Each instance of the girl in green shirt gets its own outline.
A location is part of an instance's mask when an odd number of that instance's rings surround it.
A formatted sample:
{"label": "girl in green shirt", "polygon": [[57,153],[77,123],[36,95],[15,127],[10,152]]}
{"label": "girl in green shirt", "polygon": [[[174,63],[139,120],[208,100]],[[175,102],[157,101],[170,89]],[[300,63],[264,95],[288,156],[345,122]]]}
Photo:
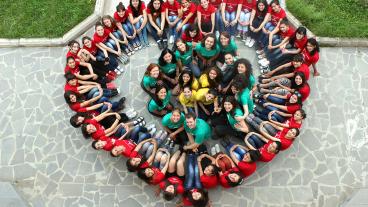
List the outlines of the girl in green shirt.
{"label": "girl in green shirt", "polygon": [[219,47],[216,42],[216,36],[213,34],[209,34],[204,37],[204,38],[200,44],[197,44],[195,49],[197,53],[198,65],[202,72],[203,71],[207,68],[215,65],[215,61],[218,56],[220,51]]}
{"label": "girl in green shirt", "polygon": [[174,88],[175,86],[178,82],[176,78],[177,77],[178,77],[181,70],[181,67],[176,58],[174,54],[170,49],[167,48],[162,51],[158,61],[160,68],[161,73],[162,71],[162,76],[165,83],[170,89]]}
{"label": "girl in green shirt", "polygon": [[230,36],[228,32],[225,31],[220,34],[220,35],[218,43],[220,50],[219,56],[218,56],[217,60],[220,64],[221,67],[224,64],[225,60],[224,56],[226,52],[227,53],[230,53],[234,55],[232,56],[239,56],[239,54],[237,46],[234,40],[230,38]]}
{"label": "girl in green shirt", "polygon": [[175,44],[177,48],[176,52],[175,53],[176,58],[179,64],[183,67],[183,66],[187,68],[198,78],[200,75],[200,70],[198,66],[198,64],[193,58],[193,56],[192,43],[190,42],[185,43],[182,39],[179,38],[176,42]]}
{"label": "girl in green shirt", "polygon": [[157,85],[161,85],[163,84],[162,80],[162,76],[159,70],[159,66],[157,64],[151,63],[147,68],[142,79],[141,84],[142,89],[150,95],[152,96],[155,92]]}
{"label": "girl in green shirt", "polygon": [[173,107],[170,102],[171,93],[167,90],[165,86],[159,85],[156,89],[156,91],[151,100],[149,101],[148,106],[148,110],[151,114],[155,116],[162,117],[168,113],[173,109]]}

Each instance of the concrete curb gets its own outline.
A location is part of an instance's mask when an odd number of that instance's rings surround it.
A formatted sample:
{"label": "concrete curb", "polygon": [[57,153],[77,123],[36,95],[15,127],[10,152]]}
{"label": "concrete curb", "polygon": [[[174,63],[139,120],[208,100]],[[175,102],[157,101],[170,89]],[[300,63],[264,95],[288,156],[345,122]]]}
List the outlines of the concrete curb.
{"label": "concrete curb", "polygon": [[60,38],[28,38],[10,39],[0,38],[0,48],[13,47],[46,47],[65,46],[70,41],[77,38],[85,32],[94,25],[97,20],[102,16],[104,12],[105,0],[96,0],[95,8],[93,13],[84,20],[69,31]]}
{"label": "concrete curb", "polygon": [[[315,35],[312,31],[307,28],[307,33],[308,37],[315,37],[321,46],[328,47],[368,47],[368,39],[362,38],[346,38],[326,37],[320,37]],[[293,25],[296,29],[300,26],[304,26],[305,27],[294,15],[287,10],[286,11],[287,17],[291,25]]]}

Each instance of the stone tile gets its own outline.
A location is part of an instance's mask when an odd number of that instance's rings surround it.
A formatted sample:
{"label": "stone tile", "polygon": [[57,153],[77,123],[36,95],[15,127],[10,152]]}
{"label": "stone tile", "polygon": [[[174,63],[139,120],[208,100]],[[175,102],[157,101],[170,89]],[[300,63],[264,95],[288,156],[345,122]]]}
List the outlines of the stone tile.
{"label": "stone tile", "polygon": [[65,196],[71,196],[75,197],[82,196],[83,190],[83,184],[77,184],[65,183],[61,183],[60,185],[60,189],[61,193]]}

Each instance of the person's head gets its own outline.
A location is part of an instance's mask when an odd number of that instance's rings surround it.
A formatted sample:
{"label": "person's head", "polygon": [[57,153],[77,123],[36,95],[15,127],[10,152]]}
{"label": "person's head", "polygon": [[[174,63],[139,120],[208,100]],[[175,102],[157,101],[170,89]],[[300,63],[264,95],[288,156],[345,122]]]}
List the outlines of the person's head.
{"label": "person's head", "polygon": [[91,118],[91,115],[89,113],[83,112],[78,112],[70,118],[70,124],[75,128],[80,127],[83,123],[85,119],[90,118]]}
{"label": "person's head", "polygon": [[233,114],[235,109],[236,109],[237,103],[237,102],[234,97],[235,96],[229,96],[227,97],[226,97],[223,106],[224,104],[224,108],[226,112]]}
{"label": "person's head", "polygon": [[181,53],[183,54],[190,49],[189,48],[189,47],[182,39],[178,38],[175,43],[176,45],[177,50]]}
{"label": "person's head", "polygon": [[188,85],[186,85],[185,87],[184,85],[183,92],[185,98],[189,98],[192,97],[192,90],[190,86]]}
{"label": "person's head", "polygon": [[167,65],[165,64],[171,63],[175,64],[176,62],[176,58],[172,50],[171,50],[167,48],[165,48],[161,53],[160,57],[159,58],[159,64],[162,66]]}
{"label": "person's head", "polygon": [[225,47],[229,45],[230,43],[230,34],[228,32],[224,31],[225,32],[221,32],[220,36],[219,40],[220,38],[220,42],[221,46]]}
{"label": "person's head", "polygon": [[85,35],[82,39],[82,43],[85,47],[90,48],[92,47],[92,39],[90,37],[86,36]]}
{"label": "person's head", "polygon": [[82,124],[81,128],[83,136],[86,138],[87,138],[93,133],[97,131],[96,127],[94,125],[90,124]]}
{"label": "person's head", "polygon": [[159,78],[160,74],[159,67],[157,64],[151,63],[151,65],[150,63],[146,69],[145,75],[149,76],[156,79]]}
{"label": "person's head", "polygon": [[188,198],[188,199],[192,204],[195,207],[202,207],[207,206],[209,199],[208,194],[209,193],[202,189],[197,189],[193,190],[187,190],[184,194],[184,196]]}
{"label": "person's head", "polygon": [[284,33],[285,32],[289,29],[289,21],[285,18],[282,20],[281,20],[279,28],[280,28],[280,31]]}
{"label": "person's head", "polygon": [[287,104],[285,105],[291,105],[295,104],[302,105],[302,95],[297,91],[296,91],[292,93],[289,99]]}
{"label": "person's head", "polygon": [[218,95],[216,90],[214,88],[210,88],[206,94],[205,95],[205,100],[208,102],[214,100],[217,96]]}
{"label": "person's head", "polygon": [[203,173],[207,176],[217,176],[219,172],[219,169],[215,164],[211,164],[207,166],[203,169]]}
{"label": "person's head", "polygon": [[278,0],[272,0],[270,4],[272,10],[277,13],[281,10],[281,8],[280,4]]}
{"label": "person's head", "polygon": [[202,47],[206,48],[207,50],[211,50],[215,49],[216,45],[216,38],[215,34],[210,34],[206,35],[203,39],[201,43]]}
{"label": "person's head", "polygon": [[230,88],[233,94],[238,94],[242,89],[243,91],[243,88],[242,83],[241,83],[237,81],[235,82],[234,80],[233,83],[232,83]]}
{"label": "person's head", "polygon": [[174,108],[172,111],[172,116],[171,114],[170,120],[174,123],[176,123],[180,121],[181,116],[181,112],[179,108]]}
{"label": "person's head", "polygon": [[167,2],[171,5],[175,4],[174,3],[174,0],[167,0]]}
{"label": "person's head", "polygon": [[191,0],[182,0],[181,3],[182,7],[184,8],[188,8],[190,6]]}
{"label": "person's head", "polygon": [[226,52],[224,56],[225,62],[227,65],[231,65],[234,64],[234,59],[235,61],[233,54],[229,52],[227,52],[227,54]]}
{"label": "person's head", "polygon": [[198,24],[190,24],[185,31],[186,36],[193,38],[197,36],[198,34],[199,36],[199,29],[197,25]]}
{"label": "person's head", "polygon": [[95,31],[98,36],[103,36],[104,34],[104,26],[100,23],[102,22],[97,22],[95,25]]}
{"label": "person's head", "polygon": [[301,87],[306,83],[306,79],[305,74],[301,72],[296,72],[298,73],[295,73],[294,77],[294,81],[293,81],[295,85],[296,88],[300,88]]}
{"label": "person's head", "polygon": [[67,57],[66,63],[67,61],[67,66],[71,68],[75,68],[76,66],[76,62],[74,57],[71,56]]}
{"label": "person's head", "polygon": [[124,152],[126,149],[123,145],[117,145],[119,146],[114,146],[110,153],[110,154],[112,157],[116,157]]}
{"label": "person's head", "polygon": [[301,26],[300,27],[299,26],[295,32],[295,38],[299,40],[303,39],[306,35],[307,33],[307,31],[305,27]]}
{"label": "person's head", "polygon": [[252,162],[256,162],[258,159],[259,161],[259,159],[261,155],[259,151],[260,150],[250,150],[243,156],[242,161],[249,163]]}
{"label": "person's head", "polygon": [[258,0],[256,6],[257,11],[260,13],[261,13],[262,16],[266,15],[266,14],[268,10],[268,5],[267,0]]}
{"label": "person's head", "polygon": [[212,67],[208,69],[207,70],[206,72],[208,79],[216,81],[218,81],[219,77],[220,79],[221,71],[216,67]]}
{"label": "person's head", "polygon": [[126,10],[126,9],[122,2],[118,2],[120,3],[116,6],[116,10],[117,14],[121,17],[124,17]]}
{"label": "person's head", "polygon": [[299,68],[303,63],[303,59],[304,59],[302,54],[298,54],[294,56],[292,62],[292,63],[294,67],[295,68]]}
{"label": "person's head", "polygon": [[80,46],[79,42],[75,40],[72,40],[68,43],[69,51],[75,54],[77,53],[80,48]]}
{"label": "person's head", "polygon": [[243,180],[242,176],[241,176],[240,172],[231,172],[224,178],[226,179],[229,186],[234,187],[235,187],[242,184]]}
{"label": "person's head", "polygon": [[185,117],[186,122],[187,126],[191,129],[194,129],[196,126],[196,115],[194,113],[190,112],[186,114]]}
{"label": "person's head", "polygon": [[285,137],[290,139],[294,139],[300,134],[300,130],[297,128],[292,128],[288,130],[285,136]]}
{"label": "person's head", "polygon": [[149,184],[151,181],[155,173],[154,172],[152,168],[148,167],[147,168],[139,169],[137,174],[139,178],[143,180],[144,181]]}
{"label": "person's head", "polygon": [[295,121],[299,121],[305,119],[307,115],[306,116],[306,112],[302,109],[300,109],[296,111],[293,115],[293,117]]}
{"label": "person's head", "polygon": [[275,154],[279,153],[279,152],[281,149],[281,142],[277,141],[272,142],[268,147],[267,150],[269,153]]}
{"label": "person's head", "polygon": [[73,91],[66,91],[64,94],[64,98],[67,104],[73,104],[79,101],[80,99],[78,94]]}
{"label": "person's head", "polygon": [[93,141],[91,145],[93,149],[98,150],[103,149],[103,148],[106,144],[108,142],[101,140],[96,140],[98,141]]}
{"label": "person's head", "polygon": [[170,201],[174,199],[177,194],[177,192],[176,187],[172,184],[168,184],[170,185],[167,185],[163,191],[163,198],[168,201]]}
{"label": "person's head", "polygon": [[307,41],[307,43],[306,48],[308,52],[312,55],[316,54],[315,53],[320,51],[319,45],[316,39],[314,38],[309,38]]}
{"label": "person's head", "polygon": [[180,86],[184,86],[187,85],[191,86],[194,79],[193,73],[189,70],[183,70],[183,71],[179,76],[179,81],[178,81]]}
{"label": "person's head", "polygon": [[164,100],[165,99],[167,94],[167,90],[165,86],[161,85],[160,85],[156,88],[155,92],[156,98],[160,100]]}
{"label": "person's head", "polygon": [[245,76],[247,75],[243,73],[239,74],[237,74],[233,79],[233,81],[234,85],[239,92],[243,91],[243,90],[249,86],[250,82],[249,77]]}
{"label": "person's head", "polygon": [[116,22],[112,16],[108,15],[104,15],[102,18],[102,22],[104,26],[110,28],[114,28],[116,26]]}
{"label": "person's head", "polygon": [[130,0],[130,6],[135,8],[136,9],[140,8],[141,4],[141,0]]}
{"label": "person's head", "polygon": [[148,3],[148,8],[152,11],[154,12],[160,10],[163,3],[163,1],[161,0],[151,0],[149,4]]}
{"label": "person's head", "polygon": [[207,0],[201,0],[200,3],[201,6],[205,9],[207,9],[209,5],[209,1]]}
{"label": "person's head", "polygon": [[252,75],[252,66],[249,60],[244,58],[242,58],[238,59],[234,64],[235,69],[236,67],[238,74],[243,73],[248,77],[249,77],[251,73]]}
{"label": "person's head", "polygon": [[132,157],[134,158],[129,158],[126,162],[126,166],[129,172],[134,172],[141,168],[140,167],[146,160],[144,158],[136,157]]}
{"label": "person's head", "polygon": [[77,77],[73,74],[69,72],[68,72],[63,76],[65,77],[68,84],[72,86],[76,86],[78,81]]}

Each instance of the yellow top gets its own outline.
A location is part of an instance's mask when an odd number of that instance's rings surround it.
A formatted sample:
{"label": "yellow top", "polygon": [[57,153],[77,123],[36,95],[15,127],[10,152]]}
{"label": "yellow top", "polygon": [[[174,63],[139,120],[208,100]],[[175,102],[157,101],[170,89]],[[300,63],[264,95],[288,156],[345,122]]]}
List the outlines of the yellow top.
{"label": "yellow top", "polygon": [[216,99],[217,101],[217,96],[215,99],[208,101],[206,101],[206,97],[205,97],[209,90],[209,88],[202,88],[198,90],[196,94],[196,100],[197,102],[201,102],[202,104],[207,105],[213,104]]}
{"label": "yellow top", "polygon": [[179,96],[179,100],[181,104],[187,107],[194,107],[194,103],[196,100],[196,91],[194,90],[192,90],[192,96],[188,98],[187,99],[184,95],[184,92],[182,92]]}

